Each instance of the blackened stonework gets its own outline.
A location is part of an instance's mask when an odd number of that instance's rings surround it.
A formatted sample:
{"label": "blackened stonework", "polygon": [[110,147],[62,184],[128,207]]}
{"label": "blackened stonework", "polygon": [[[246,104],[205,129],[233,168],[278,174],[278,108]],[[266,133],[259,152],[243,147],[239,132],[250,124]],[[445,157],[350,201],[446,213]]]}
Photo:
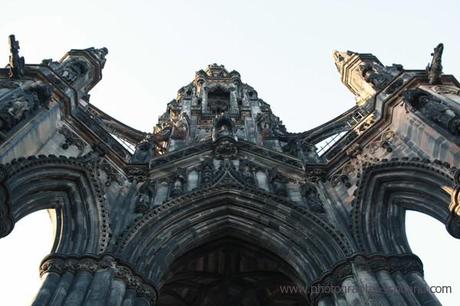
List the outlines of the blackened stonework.
{"label": "blackened stonework", "polygon": [[300,133],[290,133],[254,88],[243,82],[240,73],[215,63],[197,72],[191,82],[181,87],[151,131],[139,131],[113,118],[89,102],[89,91],[100,81],[108,50],[89,48],[69,51],[61,61],[45,60],[39,65],[26,63],[19,53],[19,42],[11,35],[9,64],[0,74],[0,238],[8,235],[20,219],[38,210],[47,209],[55,223],[55,244],[41,264],[42,285],[32,305],[208,306],[393,305],[440,305],[424,280],[422,263],[409,247],[405,232],[405,210],[414,210],[427,214],[445,224],[448,233],[460,239],[460,132],[460,85],[454,76],[442,74],[442,44],[435,48],[431,63],[426,69],[405,71],[401,65],[384,66],[373,54],[334,51],[334,59],[342,81],[356,97],[356,105],[341,115],[319,126]]}

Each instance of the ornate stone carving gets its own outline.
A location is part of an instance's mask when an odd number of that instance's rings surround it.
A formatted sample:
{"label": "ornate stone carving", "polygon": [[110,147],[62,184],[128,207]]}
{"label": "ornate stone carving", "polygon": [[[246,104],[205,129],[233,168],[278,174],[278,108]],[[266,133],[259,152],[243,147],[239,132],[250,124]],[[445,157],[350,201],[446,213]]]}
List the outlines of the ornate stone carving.
{"label": "ornate stone carving", "polygon": [[437,124],[454,135],[460,135],[460,114],[459,114],[447,104],[441,100],[420,89],[412,89],[404,92],[404,100],[412,111],[416,111],[420,113],[427,119]]}
{"label": "ornate stone carving", "polygon": [[427,71],[429,82],[431,84],[439,84],[440,82],[440,75],[441,77],[443,67],[442,66],[442,55],[444,47],[442,43],[440,43],[434,50],[431,54],[432,58],[431,64],[428,64],[426,69]]}
{"label": "ornate stone carving", "polygon": [[15,40],[15,36],[14,35],[10,35],[9,37],[10,53],[9,59],[9,63],[7,67],[9,71],[8,76],[11,78],[17,79],[22,77],[24,73],[24,68],[25,64],[24,57],[20,57],[19,54],[19,48],[20,50],[19,42]]}
{"label": "ornate stone carving", "polygon": [[249,185],[255,185],[255,181],[253,169],[252,170],[251,163],[246,159],[241,159],[239,165],[239,172],[241,175],[241,177],[244,182],[245,183]]}
{"label": "ornate stone carving", "polygon": [[220,160],[227,159],[236,159],[238,155],[238,148],[235,143],[235,141],[231,138],[226,138],[228,137],[224,138],[221,138],[218,142],[214,144],[214,156],[215,158]]}
{"label": "ornate stone carving", "polygon": [[288,180],[281,174],[277,168],[276,168],[269,170],[269,182],[273,193],[279,196],[286,197],[288,196],[288,192],[287,187]]}
{"label": "ornate stone carving", "polygon": [[301,191],[304,198],[307,204],[310,208],[313,211],[319,213],[324,213],[325,212],[323,203],[322,202],[319,195],[317,188],[312,183],[306,182],[308,183],[303,184],[301,188]]}
{"label": "ornate stone carving", "polygon": [[131,162],[134,163],[146,163],[150,161],[153,157],[154,153],[154,144],[151,140],[152,136],[150,133],[148,136],[136,145],[136,148],[134,153],[131,158]]}
{"label": "ornate stone carving", "polygon": [[180,195],[185,192],[186,176],[186,170],[182,168],[177,168],[175,172],[175,176],[174,177],[171,181],[170,192],[170,197],[174,197]]}
{"label": "ornate stone carving", "polygon": [[0,131],[4,133],[10,130],[20,122],[32,116],[42,107],[48,107],[49,101],[51,96],[49,87],[41,84],[37,84],[24,89],[19,89],[13,92],[12,94],[5,97],[0,101]]}
{"label": "ornate stone carving", "polygon": [[73,272],[86,271],[90,273],[94,273],[100,270],[109,269],[113,271],[113,277],[122,281],[130,288],[134,289],[139,296],[146,297],[154,306],[157,299],[157,291],[153,285],[148,283],[143,277],[133,271],[131,267],[121,263],[116,259],[109,255],[105,255],[97,257],[93,256],[66,256],[54,254],[48,257],[40,264],[40,275],[42,276],[47,273],[52,272],[62,275],[66,272]]}
{"label": "ornate stone carving", "polygon": [[171,132],[171,136],[170,134],[171,139],[175,139],[184,140],[188,137],[190,128],[190,119],[187,113],[183,112],[178,116],[172,119],[171,120],[172,127]]}
{"label": "ornate stone carving", "polygon": [[60,72],[61,77],[68,83],[71,84],[76,83],[77,79],[81,78],[87,73],[89,69],[87,63],[79,59],[70,59],[70,60],[63,63],[62,65],[62,69]]}
{"label": "ornate stone carving", "polygon": [[267,139],[285,134],[286,132],[285,128],[279,118],[270,113],[261,112],[257,114],[256,119],[257,126],[261,135],[263,139]]}
{"label": "ornate stone carving", "polygon": [[74,145],[75,146],[80,150],[84,150],[86,143],[79,137],[73,132],[69,129],[67,127],[63,126],[63,127],[59,129],[59,133],[65,137],[65,142],[60,146],[65,150],[67,150],[70,146]]}
{"label": "ornate stone carving", "polygon": [[97,166],[99,170],[99,174],[101,170],[105,173],[106,177],[106,179],[105,186],[109,187],[112,183],[113,182],[117,182],[119,186],[120,185],[122,184],[122,180],[120,177],[120,175],[116,169],[105,159],[101,159],[98,164]]}
{"label": "ornate stone carving", "polygon": [[85,51],[89,52],[99,60],[102,69],[104,66],[106,61],[106,57],[108,53],[108,49],[104,47],[102,48],[96,48],[93,47],[85,49]]}
{"label": "ornate stone carving", "polygon": [[141,184],[141,186],[139,189],[139,193],[136,199],[135,210],[138,213],[145,213],[151,206],[156,194],[156,183],[150,180],[147,180]]}
{"label": "ornate stone carving", "polygon": [[212,159],[210,158],[206,158],[201,164],[201,176],[200,174],[201,180],[201,184],[207,184],[211,183],[215,172],[214,163]]}
{"label": "ornate stone carving", "polygon": [[360,66],[361,73],[365,81],[372,84],[373,88],[377,90],[383,89],[393,78],[393,76],[385,70],[385,67],[378,63],[372,62],[366,62]]}
{"label": "ornate stone carving", "polygon": [[316,305],[321,297],[325,295],[331,294],[330,291],[324,290],[318,290],[322,287],[327,288],[337,287],[335,286],[341,287],[343,282],[346,278],[353,277],[353,265],[358,265],[362,266],[370,272],[375,272],[383,270],[390,273],[399,272],[405,274],[413,272],[418,272],[423,275],[423,264],[417,256],[412,254],[390,255],[391,256],[375,254],[377,255],[365,255],[357,254],[352,257],[347,258],[333,268],[325,275],[320,279],[314,282],[308,291],[309,291],[310,302]]}
{"label": "ornate stone carving", "polygon": [[227,113],[223,113],[215,116],[213,124],[212,136],[212,140],[215,141],[221,137],[227,137],[232,138],[236,140],[236,136],[234,134],[234,124],[233,120],[229,117]]}

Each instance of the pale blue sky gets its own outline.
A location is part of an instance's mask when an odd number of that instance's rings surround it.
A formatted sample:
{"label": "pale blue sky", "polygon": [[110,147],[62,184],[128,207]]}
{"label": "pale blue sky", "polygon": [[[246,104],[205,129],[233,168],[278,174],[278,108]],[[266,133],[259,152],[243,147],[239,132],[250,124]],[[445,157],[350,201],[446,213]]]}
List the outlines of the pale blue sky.
{"label": "pale blue sky", "polygon": [[[91,102],[123,122],[149,132],[169,101],[174,98],[178,89],[192,80],[195,72],[208,64],[216,62],[241,73],[243,81],[255,87],[262,99],[271,104],[273,111],[282,119],[289,130],[294,132],[308,130],[332,118],[354,105],[354,99],[340,81],[331,56],[334,49],[373,53],[385,64],[400,63],[406,68],[423,69],[429,61],[432,50],[440,41],[445,44],[443,63],[445,72],[460,76],[460,41],[458,33],[460,26],[460,1],[199,1],[32,1],[16,0],[2,3],[2,17],[0,21],[0,57],[6,65],[8,58],[7,35],[14,33],[21,44],[21,52],[28,63],[38,63],[45,58],[60,59],[70,48],[107,47],[109,51],[103,79],[91,93]],[[453,294],[439,297],[447,305],[455,305],[455,300],[460,300],[460,282],[451,283],[459,277],[460,267],[454,263],[460,253],[460,242],[450,238],[442,225],[431,219],[411,215],[408,230],[412,247],[425,263],[427,277],[433,284],[453,285]],[[10,238],[0,241],[0,297],[3,301],[9,294],[21,291],[12,279],[15,272],[5,270],[11,266],[7,255],[24,247],[13,243],[21,233],[37,244],[37,251],[29,250],[30,256],[36,253],[40,256],[27,261],[33,270],[18,272],[31,279],[36,278],[39,262],[49,248],[38,238],[42,229],[47,240],[48,222],[43,213],[20,222]],[[13,300],[1,305],[25,305],[24,301]]]}

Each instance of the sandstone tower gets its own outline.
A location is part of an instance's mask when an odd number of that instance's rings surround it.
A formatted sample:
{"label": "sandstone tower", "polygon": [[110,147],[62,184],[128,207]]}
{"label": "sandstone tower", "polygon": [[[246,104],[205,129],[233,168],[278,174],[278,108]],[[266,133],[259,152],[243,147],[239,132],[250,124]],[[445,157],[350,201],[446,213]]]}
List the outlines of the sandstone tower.
{"label": "sandstone tower", "polygon": [[[302,133],[290,133],[254,88],[243,82],[239,73],[215,64],[197,72],[192,82],[179,89],[175,99],[168,103],[152,132],[142,132],[117,121],[89,102],[89,91],[101,80],[107,49],[70,50],[60,61],[45,60],[40,64],[26,64],[20,55],[18,42],[10,35],[11,53],[8,66],[0,71],[0,238],[9,235],[18,220],[36,211],[48,208],[56,229],[54,246],[39,268],[44,282],[32,305],[214,306],[375,305],[440,305],[424,281],[422,262],[410,249],[405,234],[405,210],[413,210],[425,213],[444,223],[448,232],[456,238],[460,238],[460,172],[454,167],[460,164],[460,85],[453,76],[442,74],[442,44],[434,50],[431,62],[425,70],[405,70],[401,65],[385,66],[373,55],[350,52],[334,52],[334,59],[342,81],[356,95],[357,105],[331,121]],[[284,292],[283,288],[298,288],[299,292]]]}

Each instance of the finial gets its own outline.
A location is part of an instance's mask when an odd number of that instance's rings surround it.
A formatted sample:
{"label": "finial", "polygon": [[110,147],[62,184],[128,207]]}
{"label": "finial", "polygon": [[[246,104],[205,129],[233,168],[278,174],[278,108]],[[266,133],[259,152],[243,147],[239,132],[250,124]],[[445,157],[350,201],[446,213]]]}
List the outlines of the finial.
{"label": "finial", "polygon": [[431,54],[432,58],[431,64],[428,64],[427,68],[426,68],[428,75],[429,83],[434,85],[435,84],[439,84],[440,82],[440,77],[442,73],[442,63],[441,65],[443,49],[444,47],[442,43],[440,43],[434,50]]}
{"label": "finial", "polygon": [[19,48],[20,50],[19,42],[15,40],[15,36],[10,34],[9,38],[10,52],[8,68],[9,68],[9,78],[19,78],[23,76],[24,68],[24,57],[20,57],[19,54]]}

